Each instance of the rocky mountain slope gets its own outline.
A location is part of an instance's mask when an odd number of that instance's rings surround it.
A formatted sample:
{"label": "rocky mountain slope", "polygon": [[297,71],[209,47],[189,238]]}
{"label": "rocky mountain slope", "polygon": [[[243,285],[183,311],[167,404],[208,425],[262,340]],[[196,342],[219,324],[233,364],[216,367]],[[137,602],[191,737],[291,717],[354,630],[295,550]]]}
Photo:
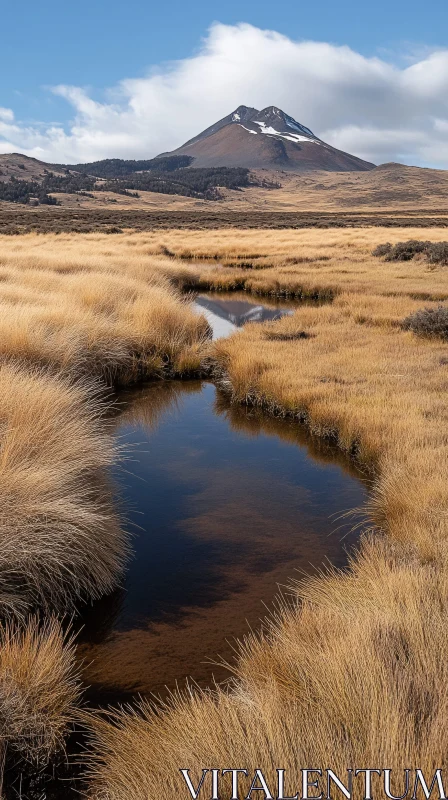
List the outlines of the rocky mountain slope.
{"label": "rocky mountain slope", "polygon": [[261,168],[301,172],[314,170],[337,171],[364,171],[372,169],[376,165],[334,148],[320,139],[309,129],[275,106],[267,107],[261,111],[241,105],[233,112],[175,150],[161,155],[188,155],[194,157],[192,167],[247,167],[251,169]]}

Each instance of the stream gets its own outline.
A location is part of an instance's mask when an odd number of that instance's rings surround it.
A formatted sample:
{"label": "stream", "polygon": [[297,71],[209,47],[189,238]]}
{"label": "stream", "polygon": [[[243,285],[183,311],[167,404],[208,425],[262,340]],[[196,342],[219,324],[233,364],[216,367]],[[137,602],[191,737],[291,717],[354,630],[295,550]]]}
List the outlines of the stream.
{"label": "stream", "polygon": [[[79,652],[85,663],[84,679],[90,686],[90,699],[95,703],[126,701],[138,693],[164,695],[190,678],[202,687],[227,678],[230,673],[218,661],[234,662],[234,640],[257,628],[280,588],[287,594],[290,581],[317,572],[326,562],[342,568],[347,562],[347,553],[357,540],[356,517],[340,518],[345,513],[364,504],[368,491],[362,477],[337,449],[314,439],[296,422],[271,418],[263,413],[234,405],[209,381],[155,382],[120,394],[121,413],[117,420],[116,436],[131,456],[113,473],[127,517],[134,552],[122,588],[95,604],[86,617]],[[206,313],[215,337],[226,335],[248,321],[271,320],[292,312],[300,303],[273,299],[267,303],[243,294],[206,293],[196,297],[196,307]]]}

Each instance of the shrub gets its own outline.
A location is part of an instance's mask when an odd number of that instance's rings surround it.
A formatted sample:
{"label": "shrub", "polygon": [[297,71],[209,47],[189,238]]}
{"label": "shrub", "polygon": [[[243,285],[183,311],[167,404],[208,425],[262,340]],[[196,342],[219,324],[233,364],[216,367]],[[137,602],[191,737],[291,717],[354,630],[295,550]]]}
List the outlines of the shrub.
{"label": "shrub", "polygon": [[421,240],[408,240],[404,242],[399,242],[392,246],[389,242],[379,245],[372,251],[372,255],[378,257],[384,257],[386,261],[408,261],[413,259],[416,254],[424,254],[430,264],[448,265],[448,242],[444,241],[440,242],[432,242]]}
{"label": "shrub", "polygon": [[386,256],[386,261],[408,261],[413,259],[415,255],[426,252],[431,243],[427,241],[417,240],[408,240],[404,242],[397,242]]}
{"label": "shrub", "polygon": [[272,331],[265,331],[265,336],[268,340],[277,341],[290,341],[313,338],[313,335],[308,333],[303,330],[290,332]]}
{"label": "shrub", "polygon": [[446,266],[448,265],[448,241],[443,241],[441,242],[433,243],[428,247],[427,252],[427,256],[429,263],[433,264],[437,264],[441,265]]}
{"label": "shrub", "polygon": [[416,334],[423,336],[436,337],[448,340],[448,307],[440,305],[436,308],[427,308],[418,310],[404,319],[402,323],[403,329],[410,330]]}
{"label": "shrub", "polygon": [[388,255],[392,250],[392,244],[388,242],[387,243],[381,244],[376,247],[372,252],[372,255],[378,257],[384,257]]}

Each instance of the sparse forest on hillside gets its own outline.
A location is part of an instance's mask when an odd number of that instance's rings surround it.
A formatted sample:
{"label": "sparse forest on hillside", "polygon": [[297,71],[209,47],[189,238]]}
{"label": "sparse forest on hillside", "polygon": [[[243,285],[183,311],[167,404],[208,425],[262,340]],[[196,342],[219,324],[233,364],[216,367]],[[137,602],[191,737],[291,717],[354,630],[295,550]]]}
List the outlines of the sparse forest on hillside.
{"label": "sparse forest on hillside", "polygon": [[162,171],[151,171],[147,173],[135,174],[129,177],[108,182],[101,188],[116,192],[118,188],[157,192],[167,194],[172,194],[216,200],[222,199],[218,187],[223,187],[235,190],[252,185],[256,185],[257,181],[251,177],[250,171],[245,168],[195,168],[170,170],[168,174]]}
{"label": "sparse forest on hillside", "polygon": [[50,205],[57,205],[57,200],[48,195],[48,191],[43,184],[36,181],[31,181],[21,180],[11,177],[9,181],[0,182],[0,200],[13,203],[17,203],[28,204],[31,198],[36,198],[41,204]]}
{"label": "sparse forest on hillside", "polygon": [[37,198],[41,204],[56,205],[58,201],[49,195],[56,193],[75,194],[91,196],[93,191],[107,191],[122,195],[138,197],[138,191],[147,191],[213,200],[221,200],[220,187],[236,190],[252,185],[262,185],[266,188],[273,188],[279,185],[263,181],[263,185],[245,168],[194,168],[188,166],[192,159],[187,157],[169,157],[146,161],[137,161],[131,162],[118,159],[110,159],[106,161],[72,167],[63,167],[66,174],[62,175],[47,171],[41,182],[22,180],[12,177],[7,181],[0,182],[0,199],[9,202],[29,204],[31,198]]}

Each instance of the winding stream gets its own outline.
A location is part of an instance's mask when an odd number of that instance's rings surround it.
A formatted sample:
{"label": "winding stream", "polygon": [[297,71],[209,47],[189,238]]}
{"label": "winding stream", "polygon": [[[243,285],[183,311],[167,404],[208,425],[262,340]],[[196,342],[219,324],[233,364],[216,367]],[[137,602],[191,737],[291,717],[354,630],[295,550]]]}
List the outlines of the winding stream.
{"label": "winding stream", "polygon": [[[127,514],[134,552],[123,587],[95,605],[86,617],[80,652],[87,665],[84,676],[95,702],[126,700],[137,694],[163,693],[190,678],[202,686],[228,677],[228,671],[215,663],[217,659],[234,660],[233,640],[257,628],[280,587],[331,562],[339,568],[347,563],[347,551],[357,539],[353,519],[340,519],[342,514],[365,503],[367,489],[360,476],[336,449],[312,439],[300,425],[230,404],[212,383],[203,381],[153,383],[121,395],[122,412],[117,421],[117,436],[131,454],[128,462],[114,473]],[[196,304],[206,310],[216,338],[249,320],[267,320],[291,313],[298,304],[278,301],[263,305],[253,298],[212,294],[198,296]]]}

